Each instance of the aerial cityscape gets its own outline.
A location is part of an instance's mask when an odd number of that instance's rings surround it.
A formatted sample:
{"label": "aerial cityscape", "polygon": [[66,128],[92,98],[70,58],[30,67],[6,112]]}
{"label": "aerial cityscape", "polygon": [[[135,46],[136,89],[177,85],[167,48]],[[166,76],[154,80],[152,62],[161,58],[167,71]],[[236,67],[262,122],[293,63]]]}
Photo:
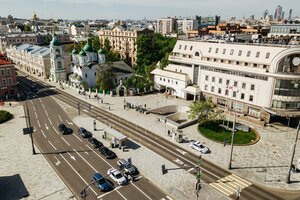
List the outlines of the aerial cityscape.
{"label": "aerial cityscape", "polygon": [[76,0],[0,1],[0,141],[1,149],[0,182],[0,199],[7,200],[22,199],[65,200],[69,199],[88,200],[213,200],[300,200],[300,148],[298,143],[300,124],[300,2],[295,0],[283,1],[241,1],[222,0],[150,1]]}

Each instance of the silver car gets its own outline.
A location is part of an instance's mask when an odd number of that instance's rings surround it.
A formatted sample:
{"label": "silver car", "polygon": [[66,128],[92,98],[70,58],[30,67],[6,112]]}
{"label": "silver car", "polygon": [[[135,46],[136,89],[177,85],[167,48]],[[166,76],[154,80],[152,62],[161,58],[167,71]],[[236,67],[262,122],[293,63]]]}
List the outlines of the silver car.
{"label": "silver car", "polygon": [[121,159],[117,161],[117,167],[118,165],[119,169],[123,169],[130,174],[135,174],[136,172],[136,168],[126,160],[125,159]]}

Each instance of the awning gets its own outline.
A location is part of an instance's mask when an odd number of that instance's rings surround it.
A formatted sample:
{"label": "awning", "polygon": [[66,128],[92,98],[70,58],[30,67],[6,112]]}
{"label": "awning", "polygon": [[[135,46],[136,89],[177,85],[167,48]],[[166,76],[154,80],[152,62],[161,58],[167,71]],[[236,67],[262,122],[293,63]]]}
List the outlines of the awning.
{"label": "awning", "polygon": [[284,117],[300,117],[300,110],[293,110],[279,109],[275,109],[263,108],[265,111],[273,115]]}
{"label": "awning", "polygon": [[200,92],[200,88],[197,86],[187,86],[184,90],[185,92],[193,94],[199,94]]}

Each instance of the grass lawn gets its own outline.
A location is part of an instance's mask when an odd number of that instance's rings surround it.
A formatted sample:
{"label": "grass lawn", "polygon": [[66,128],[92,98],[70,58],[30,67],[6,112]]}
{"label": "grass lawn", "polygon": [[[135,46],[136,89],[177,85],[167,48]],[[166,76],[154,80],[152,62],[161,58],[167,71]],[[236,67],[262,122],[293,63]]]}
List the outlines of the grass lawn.
{"label": "grass lawn", "polygon": [[0,124],[5,122],[11,119],[12,118],[12,114],[4,110],[0,110]]}
{"label": "grass lawn", "polygon": [[[231,144],[232,132],[232,130],[228,130],[218,125],[222,124],[222,121],[212,121],[198,127],[199,130],[201,134],[205,137],[214,141],[222,142],[223,143],[225,138],[227,143],[227,144]],[[234,144],[241,144],[239,145],[246,144],[252,144],[256,139],[258,137],[255,132],[251,129],[250,128],[250,132],[246,132],[239,130],[235,132]],[[232,127],[232,123],[230,123],[229,127]]]}

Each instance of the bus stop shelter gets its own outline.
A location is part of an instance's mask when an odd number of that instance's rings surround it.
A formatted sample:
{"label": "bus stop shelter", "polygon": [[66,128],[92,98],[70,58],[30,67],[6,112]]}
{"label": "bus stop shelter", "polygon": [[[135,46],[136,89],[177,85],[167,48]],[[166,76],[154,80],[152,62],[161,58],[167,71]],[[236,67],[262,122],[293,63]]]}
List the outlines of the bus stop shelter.
{"label": "bus stop shelter", "polygon": [[127,136],[126,136],[119,132],[111,128],[106,128],[105,130],[104,128],[104,133],[103,137],[104,139],[108,139],[111,140],[112,147],[119,147],[121,148],[126,146],[127,144]]}

